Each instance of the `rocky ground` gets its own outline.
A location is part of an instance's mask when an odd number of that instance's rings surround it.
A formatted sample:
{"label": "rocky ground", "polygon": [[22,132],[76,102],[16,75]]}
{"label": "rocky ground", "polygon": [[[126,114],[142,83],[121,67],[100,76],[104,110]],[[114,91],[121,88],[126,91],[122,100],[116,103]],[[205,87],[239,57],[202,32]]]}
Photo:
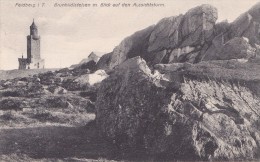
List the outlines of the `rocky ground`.
{"label": "rocky ground", "polygon": [[259,160],[260,156],[260,21],[260,2],[231,23],[225,22],[216,23],[218,13],[215,7],[208,5],[202,5],[191,9],[185,14],[162,19],[155,25],[137,32],[123,40],[112,52],[105,54],[99,59],[93,53],[79,64],[73,66],[69,69],[61,69],[57,71],[38,74],[28,77],[19,77],[14,79],[2,80],[0,84],[0,119],[1,123],[0,138],[0,149],[1,159],[7,161],[18,160],[31,161],[38,159],[45,161],[57,160],[68,161],[108,160],[157,161],[189,160],[224,161],[234,161]]}
{"label": "rocky ground", "polygon": [[89,161],[102,160],[102,157],[108,155],[113,145],[106,147],[106,141],[98,137],[95,129],[91,123],[95,118],[95,111],[96,91],[99,86],[99,82],[107,76],[103,70],[95,71],[91,68],[97,63],[92,61],[83,64],[79,64],[71,70],[67,68],[54,71],[49,71],[44,73],[34,74],[33,76],[19,77],[12,79],[1,80],[0,87],[0,161],[55,161],[59,160],[66,161]]}
{"label": "rocky ground", "polygon": [[[95,74],[88,74],[90,70],[84,71],[82,68],[80,74],[75,70],[63,69],[54,72],[48,71],[50,72],[43,73],[29,77],[18,78],[6,80],[2,80],[0,87],[1,87],[0,92],[1,99],[0,100],[1,114],[0,118],[2,127],[9,127],[17,126],[21,127],[36,126],[43,124],[51,124],[85,125],[83,121],[88,122],[86,119],[94,119],[94,103],[96,98],[95,93],[97,87],[94,85],[89,85],[94,81],[88,80],[90,76]],[[85,81],[83,82],[83,77]]]}

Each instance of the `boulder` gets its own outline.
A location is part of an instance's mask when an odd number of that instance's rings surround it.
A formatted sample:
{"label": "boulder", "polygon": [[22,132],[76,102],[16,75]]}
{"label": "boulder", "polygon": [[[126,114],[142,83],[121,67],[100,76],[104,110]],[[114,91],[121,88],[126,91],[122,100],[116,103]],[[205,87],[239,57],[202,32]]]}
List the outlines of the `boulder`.
{"label": "boulder", "polygon": [[217,13],[217,9],[215,7],[208,5],[202,5],[191,9],[186,13],[184,18],[183,23],[180,27],[181,31],[182,42],[180,46],[180,47],[191,46],[195,46],[203,44],[207,41],[211,41],[212,37],[214,36],[213,33],[213,29],[216,21],[218,17]]}
{"label": "boulder", "polygon": [[108,76],[104,70],[96,70],[98,71],[93,72],[95,73],[82,75],[76,79],[75,78],[75,82],[77,82],[82,86],[87,85],[91,85],[91,86],[95,84],[99,83]]}
{"label": "boulder", "polygon": [[7,87],[8,87],[12,86],[13,82],[9,80],[8,80],[4,82],[2,86],[6,88]]}
{"label": "boulder", "polygon": [[67,90],[59,86],[51,85],[53,86],[49,86],[48,89],[51,93],[56,94],[66,94],[67,92]]}
{"label": "boulder", "polygon": [[113,53],[112,52],[110,53],[104,54],[99,60],[97,63],[97,69],[98,69],[107,70],[105,71],[109,70],[109,66],[111,61],[112,55]]}
{"label": "boulder", "polygon": [[25,81],[17,81],[15,86],[22,87],[27,85],[27,82]]}
{"label": "boulder", "polygon": [[92,74],[89,75],[89,81],[90,85],[92,85],[100,83],[106,78],[108,77],[107,73],[103,70],[98,70],[96,71]]}
{"label": "boulder", "polygon": [[54,83],[57,85],[61,85],[61,84],[63,80],[63,78],[61,77],[57,77],[57,74],[56,77],[54,79]]}
{"label": "boulder", "polygon": [[43,73],[38,74],[38,78],[40,79],[40,83],[44,85],[50,85],[54,83],[54,81],[55,73],[51,71],[47,71],[49,72]]}
{"label": "boulder", "polygon": [[223,60],[236,59],[240,59],[244,58],[246,59],[257,56],[256,55],[256,49],[252,47],[251,46],[248,39],[243,37],[241,38],[239,38],[235,37],[229,41],[223,46],[222,50],[218,56],[219,59]]}
{"label": "boulder", "polygon": [[[255,87],[260,86],[255,81],[260,81],[260,75],[248,65],[248,68],[240,71],[228,66],[229,64],[218,62],[212,63],[205,63],[201,65],[188,65],[181,70],[170,70],[165,73],[164,82],[153,74],[144,60],[139,57],[135,57],[126,61],[118,66],[113,73],[101,83],[97,96],[96,107],[96,119],[98,128],[100,135],[112,141],[126,154],[130,152],[138,154],[138,152],[151,158],[158,158],[157,161],[169,159],[188,160],[224,160],[252,159],[259,158],[259,138],[260,132],[259,121],[260,109],[259,104],[260,99],[247,85],[254,83]],[[223,73],[216,71],[209,77],[208,73],[204,73],[204,69],[214,70],[218,70]],[[235,78],[232,78],[233,71],[241,74]],[[239,83],[243,82],[246,84],[239,84],[234,81],[240,78]],[[246,77],[247,73],[251,73],[252,78]],[[224,78],[230,79],[233,81],[223,81]],[[238,62],[237,67],[245,65]]]}
{"label": "boulder", "polygon": [[179,30],[184,17],[183,15],[178,15],[180,16],[174,17],[165,18],[159,21],[154,28],[154,29],[150,36],[149,41],[149,45],[148,50],[149,52],[156,51],[156,52],[159,51],[166,49],[172,48],[176,48],[182,40],[178,40],[181,39],[181,34]]}
{"label": "boulder", "polygon": [[208,60],[206,61],[213,60],[221,60],[240,59],[244,59],[255,58],[256,56],[256,49],[251,46],[248,39],[243,37],[236,37],[230,40],[221,47],[218,51],[214,51],[210,54],[206,55],[203,60]]}

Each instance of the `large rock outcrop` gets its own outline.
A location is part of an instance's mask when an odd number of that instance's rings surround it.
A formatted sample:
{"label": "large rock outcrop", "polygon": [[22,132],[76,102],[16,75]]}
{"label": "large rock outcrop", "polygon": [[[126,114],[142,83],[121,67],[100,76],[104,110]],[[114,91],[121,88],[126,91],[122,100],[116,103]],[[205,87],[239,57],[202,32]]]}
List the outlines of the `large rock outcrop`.
{"label": "large rock outcrop", "polygon": [[155,158],[163,158],[189,160],[221,160],[252,159],[259,158],[260,144],[260,129],[259,125],[260,111],[260,97],[259,93],[260,81],[260,76],[256,69],[260,68],[258,64],[244,64],[234,60],[228,62],[222,61],[208,62],[204,62],[197,64],[191,64],[187,63],[183,64],[162,65],[156,66],[160,72],[152,73],[144,60],[139,57],[135,57],[126,61],[118,66],[110,76],[101,83],[96,104],[96,118],[99,131],[101,135],[113,141],[125,153],[129,152],[134,153],[141,152]]}
{"label": "large rock outcrop", "polygon": [[[103,57],[98,64],[98,69],[110,70],[115,68],[126,60],[134,57],[139,56],[146,60],[149,67],[152,67],[157,64],[161,63],[161,64],[181,62],[197,63],[201,61],[229,59],[246,59],[253,58],[257,55],[260,55],[259,49],[260,41],[260,11],[259,13],[260,5],[259,2],[248,11],[244,13],[231,23],[225,21],[215,24],[218,17],[216,8],[209,5],[203,5],[190,9],[186,14],[165,18],[159,21],[155,26],[151,26],[147,28],[137,32],[126,38],[110,53]],[[239,53],[233,49],[236,46],[244,51],[250,51]],[[243,38],[248,39],[248,42],[243,42]],[[242,43],[237,43],[239,38]],[[255,51],[255,53],[251,55],[251,51]]]}
{"label": "large rock outcrop", "polygon": [[[145,59],[148,63],[152,65],[163,62],[165,63],[169,62],[169,55],[175,55],[188,54],[194,53],[194,56],[198,54],[197,52],[202,46],[205,42],[210,41],[213,37],[214,25],[217,18],[217,9],[209,5],[202,5],[189,10],[185,15],[181,15],[174,17],[165,18],[158,22],[155,26],[151,26],[147,28],[137,32],[130,36],[124,39],[113,51],[109,60],[109,64],[108,68],[112,69],[120,64],[126,60],[133,57],[140,56]],[[191,62],[194,61],[195,56],[191,58]],[[187,50],[187,48],[191,49],[193,50]],[[183,51],[181,53],[177,51]]]}
{"label": "large rock outcrop", "polygon": [[149,44],[148,51],[158,51],[166,49],[170,49],[181,48],[189,46],[195,47],[204,44],[204,40],[210,40],[213,35],[213,29],[215,22],[217,19],[217,9],[209,5],[202,5],[195,8],[191,9],[184,15],[180,15],[176,17],[165,18],[160,21],[155,27],[154,31],[152,32],[149,40]]}

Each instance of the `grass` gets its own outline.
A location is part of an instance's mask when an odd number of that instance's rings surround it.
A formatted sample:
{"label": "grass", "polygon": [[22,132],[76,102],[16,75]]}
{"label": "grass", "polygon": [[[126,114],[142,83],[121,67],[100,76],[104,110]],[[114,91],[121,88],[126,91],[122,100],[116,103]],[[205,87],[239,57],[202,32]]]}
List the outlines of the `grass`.
{"label": "grass", "polygon": [[260,65],[256,63],[240,63],[236,61],[232,60],[227,60],[229,61],[213,61],[203,62],[196,64],[185,66],[185,70],[190,73],[188,74],[197,75],[202,75],[216,78],[220,78],[230,80],[240,80],[247,81],[260,80],[260,75],[259,71]]}
{"label": "grass", "polygon": [[38,108],[30,109],[32,108],[27,108],[23,110],[25,111],[15,111],[11,110],[7,111],[0,111],[0,127],[3,128],[11,128],[32,127],[42,127],[52,125],[59,126],[66,126],[70,127],[77,126],[82,126],[86,125],[89,121],[91,121],[95,119],[95,114],[91,113],[84,112],[80,110],[76,110],[70,111],[68,110],[64,111],[64,109],[60,108],[52,108],[54,109],[48,108],[49,109],[42,108]]}
{"label": "grass", "polygon": [[20,70],[14,69],[16,70],[0,70],[0,80],[13,79],[19,77],[27,77],[31,75],[31,76],[35,74],[44,73],[50,71],[60,70],[57,68],[53,68],[51,69],[34,69]]}
{"label": "grass", "polygon": [[55,162],[59,161],[66,162],[98,162],[114,162],[114,160],[110,160],[103,158],[94,159],[82,158],[73,157],[71,158],[49,158],[35,159],[30,157],[25,154],[21,154],[13,153],[14,154],[6,155],[0,155],[0,160],[2,161],[15,162],[13,161],[26,162],[31,162],[29,161],[36,162]]}
{"label": "grass", "polygon": [[87,126],[81,127],[48,126],[44,127],[23,128],[19,129],[1,129],[0,134],[0,161],[38,161],[36,160],[45,161],[56,161],[60,160],[65,161],[89,161],[90,159],[98,161],[103,159],[104,160],[108,159],[116,153],[113,145],[103,139],[98,137],[97,132],[95,128],[91,122]]}

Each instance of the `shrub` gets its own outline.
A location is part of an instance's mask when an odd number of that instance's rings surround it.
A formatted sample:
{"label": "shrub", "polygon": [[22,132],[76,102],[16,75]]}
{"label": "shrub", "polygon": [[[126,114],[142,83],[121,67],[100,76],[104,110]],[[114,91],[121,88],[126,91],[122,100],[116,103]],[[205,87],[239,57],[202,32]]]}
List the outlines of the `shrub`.
{"label": "shrub", "polygon": [[6,113],[1,116],[0,117],[2,120],[7,121],[14,120],[15,118],[15,117],[12,113],[11,111],[10,111]]}
{"label": "shrub", "polygon": [[0,109],[3,110],[14,110],[19,111],[17,110],[22,110],[21,103],[21,101],[13,99],[5,99],[1,101],[0,102]]}
{"label": "shrub", "polygon": [[2,91],[2,96],[5,97],[19,97],[20,96],[19,92],[15,91],[4,91],[3,93]]}
{"label": "shrub", "polygon": [[69,104],[68,103],[66,98],[62,97],[54,97],[50,98],[47,98],[45,104],[46,107],[51,108],[67,108]]}
{"label": "shrub", "polygon": [[35,119],[39,120],[41,122],[51,121],[52,122],[58,121],[58,118],[53,116],[52,115],[52,114],[48,112],[44,112],[42,113],[38,113],[33,115],[32,118]]}

